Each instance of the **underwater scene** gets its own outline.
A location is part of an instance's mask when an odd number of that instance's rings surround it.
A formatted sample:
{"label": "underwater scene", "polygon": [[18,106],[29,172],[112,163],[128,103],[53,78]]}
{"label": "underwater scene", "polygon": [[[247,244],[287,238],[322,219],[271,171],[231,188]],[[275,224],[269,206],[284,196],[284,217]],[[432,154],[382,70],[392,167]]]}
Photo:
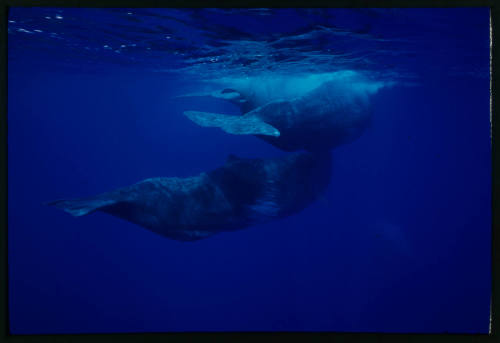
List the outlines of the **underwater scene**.
{"label": "underwater scene", "polygon": [[488,8],[351,8],[70,8],[10,7],[8,22],[8,275],[9,326],[12,334],[32,334],[253,331],[431,333],[488,333],[490,321],[491,253],[490,15]]}

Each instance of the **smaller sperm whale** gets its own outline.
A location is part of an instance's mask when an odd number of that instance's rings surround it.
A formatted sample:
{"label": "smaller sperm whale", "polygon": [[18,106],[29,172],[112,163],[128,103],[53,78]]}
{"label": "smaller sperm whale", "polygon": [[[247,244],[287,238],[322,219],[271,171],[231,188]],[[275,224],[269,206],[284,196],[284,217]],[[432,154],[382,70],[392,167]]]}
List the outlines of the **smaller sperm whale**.
{"label": "smaller sperm whale", "polygon": [[277,218],[281,218],[297,213],[313,202],[326,188],[330,181],[331,169],[331,157],[329,153],[314,153],[300,152],[277,158],[263,159],[246,159],[230,156],[223,166],[209,172],[188,178],[164,177],[147,179],[130,186],[86,198],[53,201],[47,204],[63,210],[74,216],[84,216],[97,210],[123,219],[141,226],[163,236],[180,241],[194,241],[206,238],[220,232],[238,230],[259,223],[264,223]]}
{"label": "smaller sperm whale", "polygon": [[[280,94],[280,90],[276,86],[273,90],[278,93],[275,98],[256,95],[259,91],[251,92],[247,86],[243,92],[235,87],[209,93],[205,95],[226,100],[240,107],[243,115],[232,115],[194,111],[185,111],[184,114],[193,122],[204,127],[217,127],[228,133],[238,135],[254,135],[282,150],[287,151],[307,150],[312,151],[326,151],[343,144],[351,142],[361,136],[365,129],[371,125],[372,111],[370,97],[380,88],[382,84],[371,83],[361,78],[357,73],[345,73],[336,78],[332,76],[315,79],[314,86],[297,86],[295,91],[292,87]],[[259,84],[254,81],[253,85],[258,88]]]}

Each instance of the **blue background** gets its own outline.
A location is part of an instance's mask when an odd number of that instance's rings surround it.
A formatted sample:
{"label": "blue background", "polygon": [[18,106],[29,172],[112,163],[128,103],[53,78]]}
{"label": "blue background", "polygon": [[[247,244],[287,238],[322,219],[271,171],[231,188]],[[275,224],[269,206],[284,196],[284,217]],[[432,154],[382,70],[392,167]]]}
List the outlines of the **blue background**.
{"label": "blue background", "polygon": [[[419,75],[416,83],[385,88],[373,97],[373,125],[356,141],[333,150],[333,177],[326,195],[296,216],[191,243],[172,241],[132,224],[98,212],[78,219],[42,204],[50,200],[92,195],[156,176],[189,176],[221,166],[229,153],[244,157],[270,157],[285,154],[255,137],[230,136],[218,130],[198,127],[181,114],[186,108],[217,112],[238,112],[231,104],[207,99],[171,99],[175,95],[195,89],[198,85],[175,74],[156,72],[139,63],[114,65],[103,56],[99,71],[89,68],[87,58],[78,59],[62,47],[32,43],[33,37],[16,29],[23,17],[34,17],[37,9],[13,9],[10,17],[8,95],[9,305],[11,333],[72,333],[195,331],[261,331],[450,332],[487,333],[490,301],[491,171],[488,60],[488,9],[401,10],[401,16],[410,13],[423,21],[438,12],[446,14],[447,24],[460,39],[450,44],[450,36],[423,29],[414,44],[416,58],[383,60]],[[379,31],[398,35],[402,39],[415,36],[389,21]],[[355,28],[359,22],[346,16],[338,16]],[[104,21],[113,14],[104,12],[93,20]],[[72,69],[62,62],[68,56]],[[472,25],[464,25],[466,13]]]}

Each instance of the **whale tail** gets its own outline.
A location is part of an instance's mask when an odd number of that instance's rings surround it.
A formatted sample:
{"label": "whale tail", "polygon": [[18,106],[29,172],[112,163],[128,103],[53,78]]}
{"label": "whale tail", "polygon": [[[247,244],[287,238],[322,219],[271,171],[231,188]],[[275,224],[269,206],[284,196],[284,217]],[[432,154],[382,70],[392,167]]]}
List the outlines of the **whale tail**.
{"label": "whale tail", "polygon": [[280,133],[278,129],[254,116],[237,116],[213,113],[194,111],[186,111],[184,113],[190,120],[203,127],[217,127],[228,133],[238,135],[261,135],[278,137]]}
{"label": "whale tail", "polygon": [[44,204],[49,206],[53,206],[57,208],[61,209],[70,214],[76,217],[86,215],[95,211],[99,210],[116,203],[116,201],[112,199],[86,198],[80,199],[71,199],[67,200],[65,199],[53,201]]}

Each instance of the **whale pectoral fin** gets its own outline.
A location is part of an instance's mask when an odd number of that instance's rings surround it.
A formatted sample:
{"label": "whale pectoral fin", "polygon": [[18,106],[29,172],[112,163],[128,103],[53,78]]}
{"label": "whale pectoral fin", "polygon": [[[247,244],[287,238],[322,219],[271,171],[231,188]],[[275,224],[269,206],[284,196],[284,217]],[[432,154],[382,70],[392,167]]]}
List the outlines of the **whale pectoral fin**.
{"label": "whale pectoral fin", "polygon": [[190,93],[182,94],[171,97],[173,99],[183,98],[198,97],[209,97],[213,96],[212,93],[213,92],[193,92],[195,93]]}
{"label": "whale pectoral fin", "polygon": [[182,94],[175,96],[171,97],[174,99],[178,98],[201,97],[212,97],[217,99],[230,100],[231,100],[242,97],[240,93],[232,89],[227,88],[222,90],[213,91],[197,92]]}
{"label": "whale pectoral fin", "polygon": [[46,205],[53,206],[57,208],[61,209],[70,214],[74,216],[82,216],[104,208],[105,207],[115,204],[117,201],[110,199],[86,198],[88,199],[80,199],[58,200],[46,203]]}
{"label": "whale pectoral fin", "polygon": [[190,120],[203,127],[217,127],[228,133],[238,135],[262,135],[278,137],[280,133],[278,129],[256,117],[250,116],[237,116],[213,113],[194,111],[186,111],[184,113]]}

